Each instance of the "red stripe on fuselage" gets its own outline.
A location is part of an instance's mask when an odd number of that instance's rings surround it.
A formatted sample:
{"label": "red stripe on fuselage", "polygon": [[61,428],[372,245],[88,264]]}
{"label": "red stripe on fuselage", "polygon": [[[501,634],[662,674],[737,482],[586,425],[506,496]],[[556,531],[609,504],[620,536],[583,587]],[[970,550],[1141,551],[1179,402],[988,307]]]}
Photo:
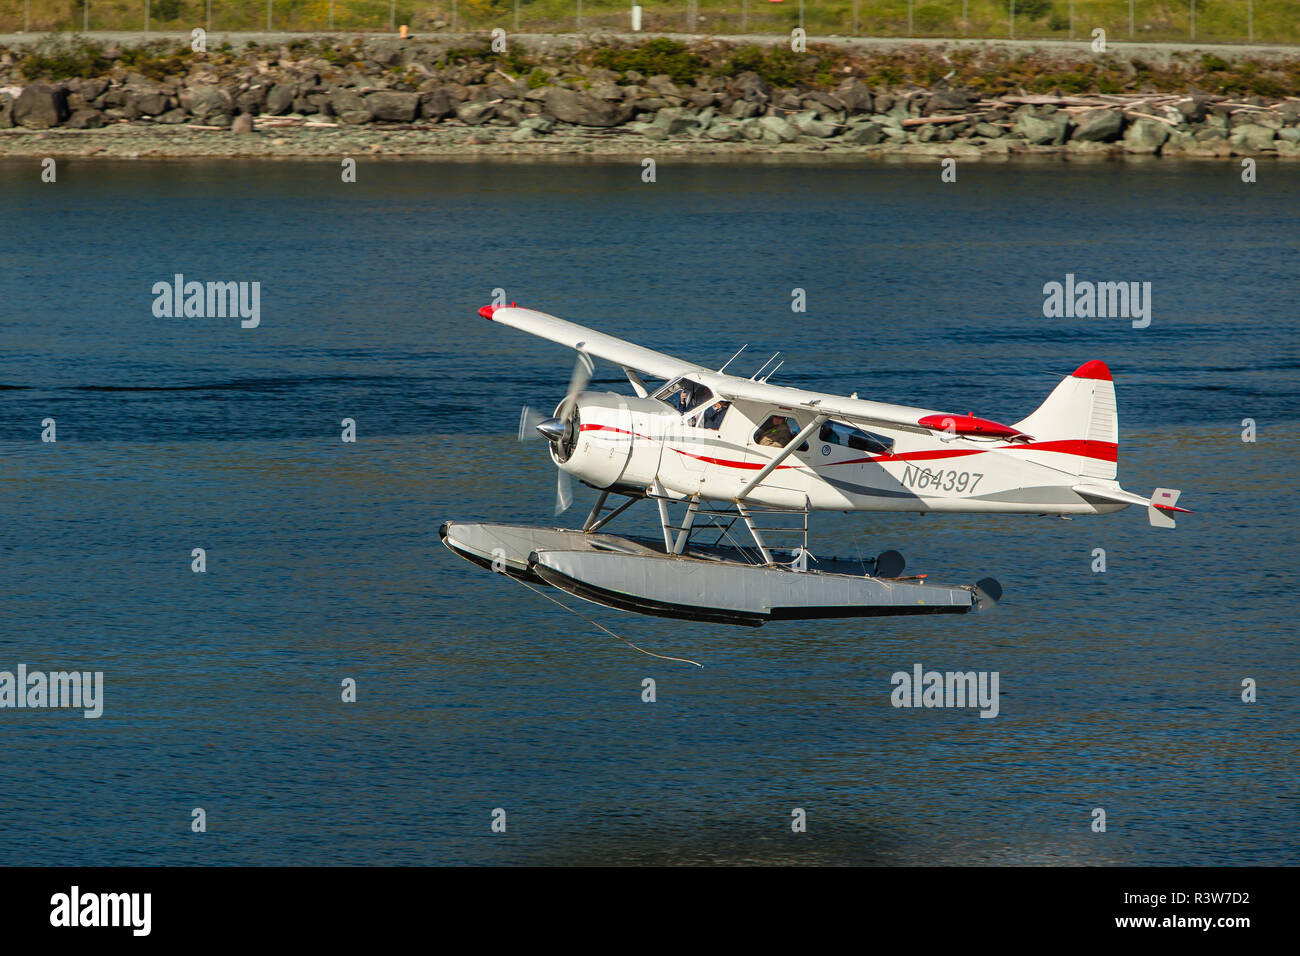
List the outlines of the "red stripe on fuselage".
{"label": "red stripe on fuselage", "polygon": [[[1051,441],[1010,444],[988,449],[939,449],[860,458],[809,466],[814,467],[890,461],[913,461],[936,460],[982,454],[988,451],[1015,451],[1030,450],[1082,456],[1109,462],[1117,462],[1118,445],[1114,443],[1084,440],[1057,440]],[[675,452],[707,463],[749,470],[760,470],[765,464],[721,459],[697,455],[673,448]],[[610,431],[648,440],[647,436],[620,428],[597,424],[582,424],[581,431]],[[780,465],[778,469],[797,468],[799,465]]]}
{"label": "red stripe on fuselage", "polygon": [[1118,445],[1114,443],[1080,440],[1060,440],[1056,441],[1012,444],[988,449],[959,449],[922,451],[880,456],[872,456],[829,463],[835,465],[889,461],[910,461],[942,459],[981,454],[991,451],[1009,451],[1032,450],[1084,456],[1104,461],[1117,462]]}

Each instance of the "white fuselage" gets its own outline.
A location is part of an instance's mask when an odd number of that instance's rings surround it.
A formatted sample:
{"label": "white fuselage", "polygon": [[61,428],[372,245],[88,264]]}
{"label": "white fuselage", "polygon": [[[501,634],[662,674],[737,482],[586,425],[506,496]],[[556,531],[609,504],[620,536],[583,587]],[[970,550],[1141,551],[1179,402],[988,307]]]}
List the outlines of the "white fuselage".
{"label": "white fuselage", "polygon": [[[1123,509],[1125,504],[1089,500],[1072,490],[1093,460],[1114,462],[1114,447],[1079,441],[1017,442],[956,436],[945,440],[928,428],[873,424],[869,435],[893,442],[889,448],[870,450],[823,438],[824,426],[809,433],[805,449],[795,450],[756,486],[744,490],[781,449],[780,444],[760,443],[758,431],[775,415],[788,421],[785,441],[815,420],[816,410],[744,401],[730,402],[717,428],[700,427],[704,406],[684,413],[664,400],[588,391],[577,398],[579,426],[568,460],[555,459],[558,466],[597,489],[654,490],[656,484],[673,496],[726,502],[744,495],[744,502],[775,508],[857,511],[1012,513],[1076,515],[1109,513]],[[1088,482],[1119,488],[1116,481],[1093,477]]]}

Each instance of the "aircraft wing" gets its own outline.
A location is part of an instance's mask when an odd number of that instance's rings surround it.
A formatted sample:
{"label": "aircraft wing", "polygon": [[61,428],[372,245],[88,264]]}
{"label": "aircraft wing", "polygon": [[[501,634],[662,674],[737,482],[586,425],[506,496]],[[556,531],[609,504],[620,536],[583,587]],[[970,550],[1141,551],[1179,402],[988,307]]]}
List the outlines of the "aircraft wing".
{"label": "aircraft wing", "polygon": [[712,373],[704,376],[704,380],[716,393],[730,400],[752,401],[793,408],[803,408],[825,413],[854,423],[909,427],[915,430],[930,430],[919,424],[921,418],[943,414],[935,411],[841,396],[782,386],[731,376]]}
{"label": "aircraft wing", "polygon": [[725,399],[767,403],[780,406],[825,412],[838,418],[865,425],[887,425],[929,432],[934,426],[919,425],[920,418],[944,415],[936,411],[877,402],[776,385],[715,372],[708,368],[653,350],[539,311],[515,306],[484,306],[479,311],[482,316],[498,324],[511,327],[622,366],[668,381],[690,374]]}
{"label": "aircraft wing", "polygon": [[484,306],[479,311],[482,316],[498,324],[508,326],[621,366],[645,373],[653,377],[670,381],[684,374],[707,372],[707,368],[626,341],[615,337],[535,310],[511,306]]}

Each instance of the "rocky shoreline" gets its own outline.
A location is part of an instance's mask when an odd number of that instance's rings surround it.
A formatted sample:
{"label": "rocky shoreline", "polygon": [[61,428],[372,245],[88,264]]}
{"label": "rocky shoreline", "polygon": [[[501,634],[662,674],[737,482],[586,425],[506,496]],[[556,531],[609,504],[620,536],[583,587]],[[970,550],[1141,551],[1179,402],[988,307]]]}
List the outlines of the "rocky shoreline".
{"label": "rocky shoreline", "polygon": [[[956,80],[882,82],[869,63],[811,52],[795,64],[807,66],[802,74],[756,60],[757,69],[681,74],[683,48],[658,46],[659,58],[602,55],[496,56],[486,47],[454,48],[445,41],[399,41],[385,37],[194,55],[189,50],[99,48],[60,60],[57,49],[38,56],[16,49],[0,51],[0,157],[331,157],[358,155],[393,157],[717,157],[782,158],[815,156],[984,159],[1155,156],[1300,158],[1300,96],[1218,92],[1148,88],[1118,92],[995,92]],[[600,63],[667,63],[678,75],[606,67]],[[61,69],[83,75],[51,77]]]}

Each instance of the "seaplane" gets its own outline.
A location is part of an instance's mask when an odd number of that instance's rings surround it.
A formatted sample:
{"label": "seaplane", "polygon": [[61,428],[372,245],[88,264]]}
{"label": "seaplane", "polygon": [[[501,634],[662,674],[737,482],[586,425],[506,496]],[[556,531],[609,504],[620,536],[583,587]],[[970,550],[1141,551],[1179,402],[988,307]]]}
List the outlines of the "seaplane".
{"label": "seaplane", "polygon": [[[813,512],[913,512],[923,514],[1105,515],[1135,505],[1145,507],[1152,527],[1173,528],[1180,491],[1159,487],[1148,498],[1122,489],[1117,479],[1118,423],[1113,377],[1103,361],[1087,361],[1060,382],[1038,409],[1011,426],[978,416],[884,403],[773,384],[776,355],[750,377],[727,373],[738,354],[716,371],[544,313],[512,304],[483,306],[478,313],[490,321],[567,347],[578,353],[567,391],[550,416],[524,406],[518,437],[542,437],[559,472],[556,514],[572,506],[572,478],[596,491],[595,502],[580,528],[548,528],[447,521],[439,535],[451,551],[486,568],[608,607],[662,617],[751,626],[786,620],[968,612],[996,604],[1003,590],[993,577],[957,587],[933,584],[926,575],[904,575],[905,561],[897,551],[856,558],[815,557],[808,544],[808,517]],[[639,501],[657,508],[658,534],[620,536],[602,530]],[[621,368],[633,394],[589,389],[596,358]]]}

